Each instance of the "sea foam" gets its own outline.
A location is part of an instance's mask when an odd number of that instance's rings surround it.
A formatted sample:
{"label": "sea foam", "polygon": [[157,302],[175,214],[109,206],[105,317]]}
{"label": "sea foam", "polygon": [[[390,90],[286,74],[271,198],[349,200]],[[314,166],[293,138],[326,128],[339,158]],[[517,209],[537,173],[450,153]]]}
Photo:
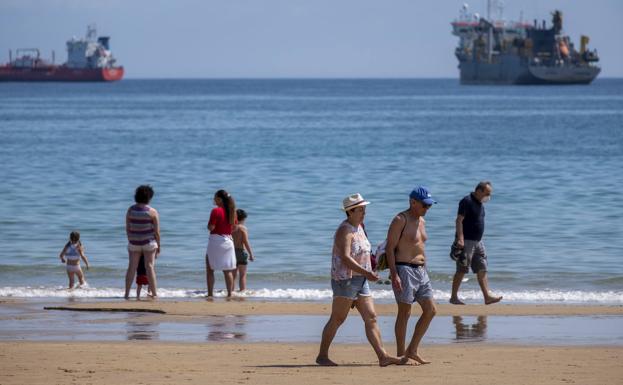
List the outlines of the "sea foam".
{"label": "sea foam", "polygon": [[[619,305],[623,304],[623,291],[583,291],[546,289],[531,291],[496,291],[494,295],[503,295],[505,303],[558,303],[591,304],[606,304]],[[21,287],[0,287],[0,297],[27,298],[95,298],[99,299],[114,298],[122,298],[124,293],[123,289],[107,287],[103,288],[89,287],[69,290],[64,287],[25,286]],[[235,292],[233,296],[252,299],[281,300],[308,301],[329,301],[332,297],[332,291],[328,289],[298,288],[280,288],[274,289],[263,288],[247,290],[243,292]],[[206,296],[206,291],[198,289],[172,288],[158,288],[158,294],[160,298],[200,298]],[[375,299],[383,301],[393,301],[393,292],[388,288],[374,288],[372,294]],[[477,290],[464,290],[459,293],[461,298],[468,301],[482,301],[482,293]],[[439,302],[446,302],[450,296],[450,292],[442,290],[433,290],[434,298]],[[215,291],[215,297],[224,297],[226,294],[224,290]]]}

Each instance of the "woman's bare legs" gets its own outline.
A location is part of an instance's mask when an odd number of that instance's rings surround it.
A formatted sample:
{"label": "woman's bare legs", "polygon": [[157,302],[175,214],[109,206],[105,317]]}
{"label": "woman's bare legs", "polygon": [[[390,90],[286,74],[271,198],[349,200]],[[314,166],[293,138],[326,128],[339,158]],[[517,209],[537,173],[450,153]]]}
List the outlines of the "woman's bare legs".
{"label": "woman's bare legs", "polygon": [[207,297],[213,297],[213,291],[215,280],[214,274],[214,270],[211,269],[207,255],[206,256],[206,277],[208,293]]}
{"label": "woman's bare legs", "polygon": [[231,297],[235,285],[234,274],[233,272],[236,270],[225,270],[227,271],[223,271],[225,282],[226,283],[227,297]]}
{"label": "woman's bare legs", "polygon": [[353,300],[345,297],[333,297],[332,310],[331,315],[323,330],[319,352],[315,362],[319,365],[326,366],[337,366],[336,363],[329,359],[329,348],[336,334],[338,329],[346,319],[350,310]]}
{"label": "woman's bare legs", "polygon": [[156,249],[148,251],[143,251],[146,274],[148,278],[149,282],[149,286],[151,293],[151,297],[157,297],[157,283],[155,271],[155,259],[157,251]]}
{"label": "woman's bare legs", "polygon": [[126,273],[125,288],[125,293],[124,298],[129,299],[130,292],[132,284],[134,280],[137,268],[140,258],[142,251],[135,252],[131,251],[128,251],[129,255],[128,269]]}

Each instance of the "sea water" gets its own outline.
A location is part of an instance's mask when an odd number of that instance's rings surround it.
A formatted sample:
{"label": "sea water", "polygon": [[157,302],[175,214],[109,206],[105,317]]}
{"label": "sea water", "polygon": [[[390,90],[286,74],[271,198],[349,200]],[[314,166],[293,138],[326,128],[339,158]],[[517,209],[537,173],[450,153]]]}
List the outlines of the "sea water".
{"label": "sea water", "polygon": [[[481,179],[493,182],[493,198],[486,206],[485,243],[489,260],[490,288],[510,302],[623,304],[623,203],[623,79],[600,79],[588,86],[460,86],[457,80],[127,80],[107,84],[0,83],[0,296],[29,297],[122,297],[127,258],[124,216],[138,184],[150,183],[157,192],[151,204],[161,213],[162,251],[156,264],[160,297],[200,297],[205,295],[205,252],[208,235],[206,227],[215,190],[226,189],[249,215],[247,223],[256,261],[249,264],[249,291],[243,296],[268,299],[330,300],[330,258],[333,233],[344,216],[340,203],[346,195],[359,191],[369,202],[365,224],[372,244],[382,242],[393,215],[408,207],[408,194],[415,185],[426,185],[439,202],[426,214],[428,269],[437,300],[447,301],[455,265],[449,258],[458,201],[470,192]],[[92,268],[86,272],[89,288],[66,292],[67,276],[58,256],[72,230],[79,230]],[[469,274],[460,294],[469,301],[482,301],[474,274]],[[390,286],[372,284],[376,299],[391,301]],[[224,286],[218,274],[217,288]]]}

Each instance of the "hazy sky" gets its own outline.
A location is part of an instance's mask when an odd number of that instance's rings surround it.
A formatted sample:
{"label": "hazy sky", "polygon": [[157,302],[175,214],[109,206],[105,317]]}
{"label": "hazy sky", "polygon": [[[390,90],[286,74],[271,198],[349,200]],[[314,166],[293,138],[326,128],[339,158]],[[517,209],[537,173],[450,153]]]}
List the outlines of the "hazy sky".
{"label": "hazy sky", "polygon": [[[450,22],[456,17],[463,1],[443,0],[178,0],[0,0],[0,62],[8,61],[8,49],[38,47],[47,59],[55,49],[57,63],[66,61],[65,41],[72,36],[84,36],[88,23],[96,23],[99,34],[111,36],[111,48],[119,63],[125,66],[127,78],[351,77],[458,77],[457,61],[453,54],[458,39],[451,34]],[[579,47],[579,36],[584,33],[592,38],[589,47],[597,49],[601,57],[602,77],[623,77],[623,0],[506,0],[504,18],[518,20],[522,10],[524,20],[543,19],[551,20],[550,11],[562,9],[564,17],[564,29]],[[486,14],[486,0],[468,2],[473,11]]]}

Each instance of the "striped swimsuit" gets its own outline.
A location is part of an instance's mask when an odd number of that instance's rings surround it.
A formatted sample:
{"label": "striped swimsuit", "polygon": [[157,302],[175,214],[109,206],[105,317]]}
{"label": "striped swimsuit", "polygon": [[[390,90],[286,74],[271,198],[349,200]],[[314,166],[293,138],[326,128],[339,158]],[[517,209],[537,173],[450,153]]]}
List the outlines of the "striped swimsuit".
{"label": "striped swimsuit", "polygon": [[155,243],[155,230],[152,217],[149,214],[151,207],[147,205],[141,205],[137,204],[130,207],[128,215],[129,222],[128,235],[129,244],[137,246],[143,246],[151,243]]}

